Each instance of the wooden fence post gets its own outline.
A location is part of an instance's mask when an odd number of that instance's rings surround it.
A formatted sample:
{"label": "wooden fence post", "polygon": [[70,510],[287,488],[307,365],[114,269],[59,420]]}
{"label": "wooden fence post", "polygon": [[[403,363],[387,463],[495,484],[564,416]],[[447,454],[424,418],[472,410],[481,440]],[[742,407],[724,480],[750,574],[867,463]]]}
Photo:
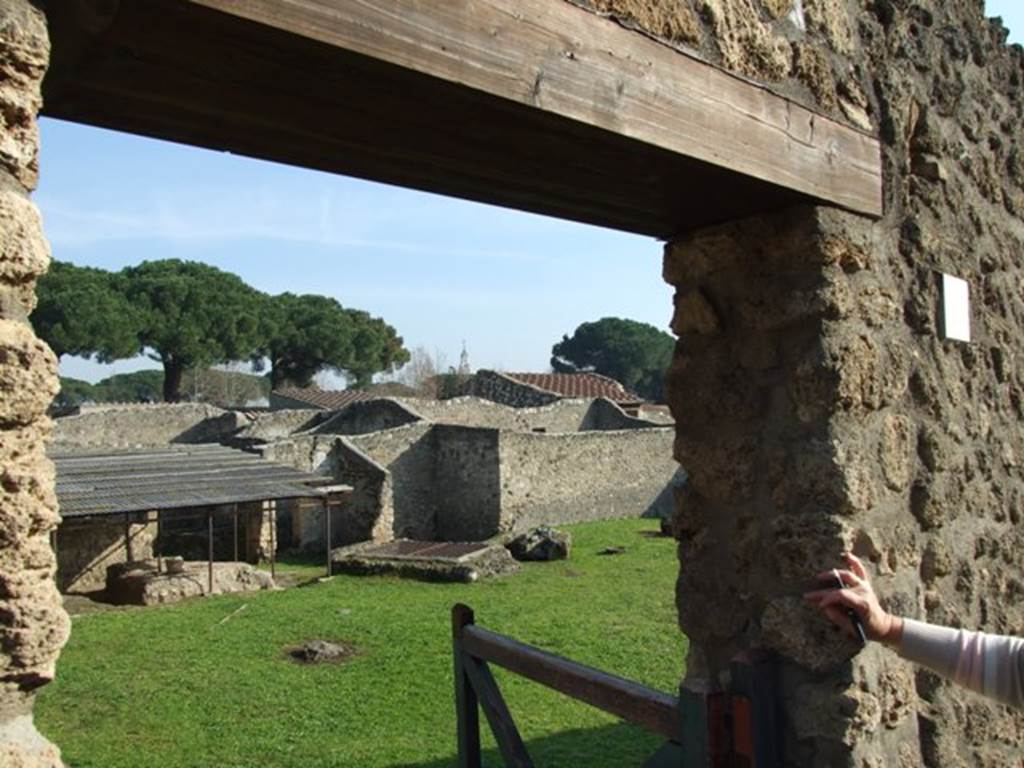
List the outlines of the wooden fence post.
{"label": "wooden fence post", "polygon": [[462,648],[461,638],[463,627],[474,624],[474,613],[467,605],[457,604],[452,608],[452,622],[454,665],[454,675],[457,727],[458,768],[481,768],[481,756],[478,700],[466,671],[466,665],[469,661]]}

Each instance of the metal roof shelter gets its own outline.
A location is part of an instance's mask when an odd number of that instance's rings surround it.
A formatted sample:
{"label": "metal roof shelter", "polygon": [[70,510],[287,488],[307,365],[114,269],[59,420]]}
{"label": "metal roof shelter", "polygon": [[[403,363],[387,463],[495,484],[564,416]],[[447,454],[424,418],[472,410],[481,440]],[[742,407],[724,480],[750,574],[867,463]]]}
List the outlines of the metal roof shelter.
{"label": "metal roof shelter", "polygon": [[[237,504],[246,502],[291,499],[317,499],[325,512],[327,563],[330,569],[330,535],[329,494],[336,497],[352,490],[349,486],[337,485],[331,477],[297,470],[243,451],[213,444],[202,444],[128,450],[111,450],[91,452],[53,452],[50,457],[56,465],[56,489],[61,516],[66,519],[83,519],[123,514],[127,530],[131,513],[156,511],[158,518],[162,512],[230,505],[234,507],[235,555],[237,560]],[[211,508],[208,513],[209,585],[212,592],[213,534],[213,512]],[[272,526],[271,567],[273,573],[275,541]]]}
{"label": "metal roof shelter", "polygon": [[319,487],[334,482],[330,477],[304,472],[263,459],[259,456],[219,445],[191,445],[129,451],[86,453],[56,453],[51,455],[57,470],[56,488],[62,517],[91,516],[140,511],[192,508],[271,499],[318,498],[325,494]]}

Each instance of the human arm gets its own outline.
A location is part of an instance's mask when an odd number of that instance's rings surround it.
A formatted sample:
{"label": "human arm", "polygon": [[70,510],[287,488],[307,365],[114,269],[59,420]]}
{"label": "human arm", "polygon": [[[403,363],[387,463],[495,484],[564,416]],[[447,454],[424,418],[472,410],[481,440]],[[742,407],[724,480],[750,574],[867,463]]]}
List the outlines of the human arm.
{"label": "human arm", "polygon": [[[844,585],[843,589],[817,590],[806,594],[805,598],[819,607],[831,621],[852,636],[854,631],[847,614],[852,609],[861,620],[868,638],[887,644],[908,660],[926,667],[940,675],[981,694],[1015,707],[1024,708],[1024,639],[937,626],[894,616],[882,608],[872,587],[864,565],[853,554],[844,554],[844,560],[848,568],[838,572]],[[832,572],[826,572],[820,578],[831,577]]]}
{"label": "human arm", "polygon": [[967,688],[1003,703],[1019,708],[1024,707],[1024,639],[932,625],[906,618],[903,622],[902,638],[897,648],[899,656],[921,665]]}

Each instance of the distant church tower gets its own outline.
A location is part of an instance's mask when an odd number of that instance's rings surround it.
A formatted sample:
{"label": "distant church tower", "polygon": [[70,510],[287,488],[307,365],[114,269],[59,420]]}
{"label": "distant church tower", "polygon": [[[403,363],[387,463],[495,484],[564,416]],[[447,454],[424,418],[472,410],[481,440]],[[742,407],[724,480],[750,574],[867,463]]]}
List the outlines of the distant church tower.
{"label": "distant church tower", "polygon": [[459,363],[457,373],[460,376],[470,376],[472,372],[470,364],[465,340],[463,340]]}

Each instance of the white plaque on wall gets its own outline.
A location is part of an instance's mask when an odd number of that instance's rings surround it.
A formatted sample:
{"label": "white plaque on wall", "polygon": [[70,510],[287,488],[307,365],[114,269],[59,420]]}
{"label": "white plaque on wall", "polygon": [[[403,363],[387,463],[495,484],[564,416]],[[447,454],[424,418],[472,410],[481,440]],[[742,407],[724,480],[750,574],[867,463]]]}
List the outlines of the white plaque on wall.
{"label": "white plaque on wall", "polygon": [[942,333],[944,338],[962,341],[970,341],[970,320],[969,285],[965,280],[942,273],[941,304]]}

